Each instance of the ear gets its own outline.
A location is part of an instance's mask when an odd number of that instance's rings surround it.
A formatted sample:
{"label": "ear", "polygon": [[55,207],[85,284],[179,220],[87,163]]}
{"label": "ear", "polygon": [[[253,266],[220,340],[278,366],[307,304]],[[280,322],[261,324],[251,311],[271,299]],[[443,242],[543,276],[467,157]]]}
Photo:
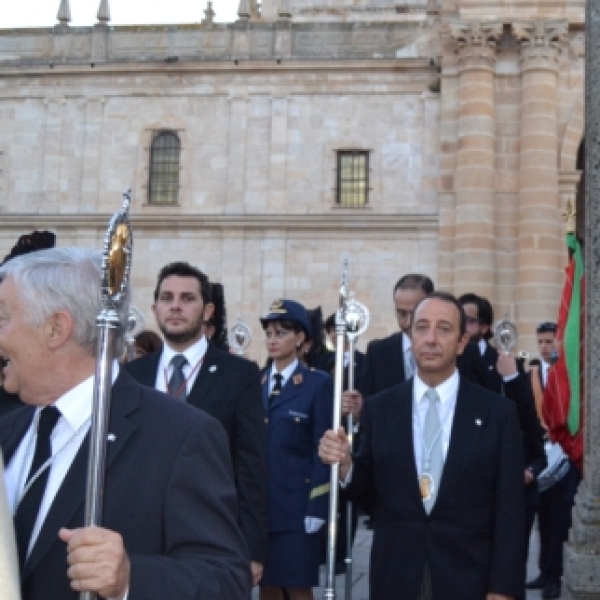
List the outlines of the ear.
{"label": "ear", "polygon": [[71,339],[74,328],[74,320],[70,313],[63,311],[58,311],[50,316],[46,322],[44,329],[48,347],[52,349],[58,349]]}
{"label": "ear", "polygon": [[457,355],[461,355],[463,352],[466,345],[469,341],[470,337],[466,332],[465,334],[463,334],[459,341],[457,351]]}
{"label": "ear", "polygon": [[214,304],[210,302],[205,305],[203,313],[203,321],[205,322],[209,320],[212,316],[214,312],[215,308]]}

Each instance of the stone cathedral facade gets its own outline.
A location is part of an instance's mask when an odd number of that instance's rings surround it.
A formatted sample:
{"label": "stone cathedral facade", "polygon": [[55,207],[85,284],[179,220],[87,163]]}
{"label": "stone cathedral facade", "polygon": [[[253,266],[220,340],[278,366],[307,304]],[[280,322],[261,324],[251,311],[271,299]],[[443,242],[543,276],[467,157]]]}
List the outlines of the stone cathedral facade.
{"label": "stone cathedral facade", "polygon": [[584,0],[262,0],[241,0],[236,23],[216,24],[211,6],[197,25],[111,26],[107,0],[99,1],[98,22],[87,27],[69,27],[69,0],[61,0],[55,28],[0,30],[0,251],[6,255],[19,235],[42,228],[55,230],[60,245],[100,246],[111,213],[120,206],[122,191],[131,185],[134,235],[133,301],[154,325],[149,308],[157,270],[170,260],[189,260],[224,285],[230,325],[239,314],[256,336],[249,355],[263,359],[259,319],[274,298],[290,297],[329,313],[336,308],[343,259],[350,259],[350,286],[371,312],[371,325],[363,340],[385,336],[396,328],[392,302],[392,286],[402,274],[415,271],[429,274],[441,290],[482,293],[492,301],[498,318],[507,311],[521,329],[520,349],[535,352],[534,326],[556,317],[566,258],[563,215],[568,200],[575,201],[580,180],[584,114]]}

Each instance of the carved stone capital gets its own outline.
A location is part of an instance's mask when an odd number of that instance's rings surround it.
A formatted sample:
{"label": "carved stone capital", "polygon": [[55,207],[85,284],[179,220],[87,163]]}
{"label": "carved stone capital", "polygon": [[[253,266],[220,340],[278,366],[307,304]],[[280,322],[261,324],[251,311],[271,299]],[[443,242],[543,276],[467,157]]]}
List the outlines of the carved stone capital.
{"label": "carved stone capital", "polygon": [[450,37],[455,40],[460,65],[465,68],[469,67],[492,68],[496,59],[496,45],[503,32],[503,26],[501,22],[455,21],[449,23],[449,29]]}
{"label": "carved stone capital", "polygon": [[558,71],[560,56],[567,47],[568,39],[568,21],[543,21],[515,22],[512,26],[513,34],[521,46],[521,61],[523,70],[529,69],[550,68]]}

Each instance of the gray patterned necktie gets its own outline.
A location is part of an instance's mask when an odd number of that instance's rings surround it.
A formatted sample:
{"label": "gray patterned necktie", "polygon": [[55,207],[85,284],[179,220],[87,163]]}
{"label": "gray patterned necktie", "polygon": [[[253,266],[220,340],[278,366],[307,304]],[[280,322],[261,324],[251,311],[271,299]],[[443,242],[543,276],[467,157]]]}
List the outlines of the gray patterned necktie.
{"label": "gray patterned necktie", "polygon": [[187,381],[183,372],[183,368],[188,362],[185,356],[181,354],[175,354],[171,360],[171,363],[173,370],[168,386],[168,393],[176,399],[185,402],[187,397]]}
{"label": "gray patterned necktie", "polygon": [[431,477],[430,488],[430,496],[428,500],[424,499],[424,507],[427,513],[430,513],[435,503],[439,491],[439,487],[443,470],[444,462],[442,443],[442,428],[438,412],[439,396],[435,389],[431,388],[425,394],[430,402],[425,417],[423,430],[422,459],[422,475],[427,474]]}

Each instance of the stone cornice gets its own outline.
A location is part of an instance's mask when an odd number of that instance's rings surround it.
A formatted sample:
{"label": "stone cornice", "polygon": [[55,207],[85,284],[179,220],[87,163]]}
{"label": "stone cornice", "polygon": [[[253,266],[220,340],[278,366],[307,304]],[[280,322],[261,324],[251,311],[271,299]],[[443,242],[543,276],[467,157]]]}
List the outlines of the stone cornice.
{"label": "stone cornice", "polygon": [[[338,209],[328,214],[301,215],[257,214],[249,215],[235,214],[231,215],[187,214],[130,214],[134,233],[136,227],[145,230],[163,229],[166,231],[241,230],[262,232],[269,231],[308,231],[325,230],[334,233],[353,231],[362,233],[437,232],[439,218],[437,214],[418,214],[414,213],[394,214],[374,214],[368,210],[352,210]],[[0,214],[0,231],[5,230],[40,228],[61,230],[75,229],[79,231],[88,230],[103,230],[110,219],[111,214],[84,215],[80,214],[50,214],[46,215],[22,213],[18,214]]]}
{"label": "stone cornice", "polygon": [[243,19],[231,24],[138,26],[108,26],[104,23],[91,27],[71,27],[64,25],[42,29],[0,29],[0,63],[17,66],[58,64],[71,65],[160,62],[172,65],[181,62],[252,60],[353,59],[394,58],[398,51],[413,44],[426,30],[435,27],[435,22],[384,22],[296,23],[292,21],[258,22]]}
{"label": "stone cornice", "polygon": [[483,67],[492,68],[496,59],[496,45],[503,33],[503,24],[499,22],[461,21],[449,21],[448,28],[450,37],[456,42],[456,50],[459,56],[459,62],[462,68],[475,67],[479,68]]}
{"label": "stone cornice", "polygon": [[408,70],[421,71],[428,68],[433,71],[428,58],[398,58],[394,59],[350,60],[346,61],[334,60],[287,60],[279,62],[262,60],[219,61],[192,61],[166,65],[162,62],[147,62],[139,64],[131,63],[61,64],[4,65],[0,64],[0,73],[1,77],[16,76],[51,75],[57,76],[114,74],[163,74],[167,75],[196,73],[201,74],[213,74],[238,72],[263,74],[270,71],[277,72],[311,72],[377,70]]}
{"label": "stone cornice", "polygon": [[565,19],[557,21],[537,21],[515,22],[512,26],[513,34],[521,46],[521,63],[524,70],[532,69],[547,68],[558,70],[560,56],[567,46],[568,39],[568,23]]}

